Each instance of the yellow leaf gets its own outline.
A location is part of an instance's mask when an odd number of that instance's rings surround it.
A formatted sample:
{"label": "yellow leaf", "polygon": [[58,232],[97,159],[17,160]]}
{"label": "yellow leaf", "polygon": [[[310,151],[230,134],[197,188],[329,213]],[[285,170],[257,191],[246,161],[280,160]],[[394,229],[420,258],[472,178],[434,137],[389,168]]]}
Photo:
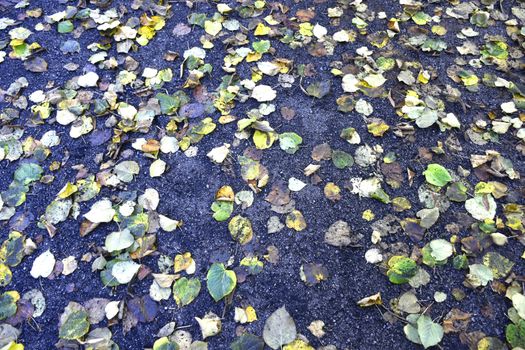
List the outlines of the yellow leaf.
{"label": "yellow leaf", "polygon": [[262,54],[254,51],[252,52],[250,52],[246,57],[246,62],[254,62],[260,60],[262,58]]}
{"label": "yellow leaf", "polygon": [[259,130],[255,130],[253,137],[253,140],[257,149],[265,149],[269,148],[273,145],[274,141],[278,139],[277,133],[273,132],[264,132]]}
{"label": "yellow leaf", "polygon": [[229,223],[228,228],[233,239],[243,245],[251,241],[253,237],[253,231],[251,223],[247,218],[238,215],[233,217]]}
{"label": "yellow leaf", "polygon": [[223,186],[217,191],[216,196],[215,195],[216,200],[232,202],[234,201],[234,197],[235,195],[233,189],[229,186]]}
{"label": "yellow leaf", "polygon": [[373,122],[367,125],[368,132],[374,136],[377,137],[382,137],[386,131],[388,131],[390,127],[385,123],[381,121],[382,122]]}
{"label": "yellow leaf", "polygon": [[381,293],[379,292],[375,294],[364,298],[358,301],[357,304],[362,307],[367,307],[375,305],[382,305],[382,302]]}
{"label": "yellow leaf", "polygon": [[303,215],[300,211],[296,210],[294,210],[286,216],[286,226],[297,231],[301,231],[305,229],[307,227],[306,222]]}
{"label": "yellow leaf", "polygon": [[289,344],[283,347],[283,350],[315,350],[314,348],[304,341],[300,339],[297,339],[295,340]]}
{"label": "yellow leaf", "polygon": [[375,218],[375,214],[369,209],[368,209],[363,212],[362,217],[364,220],[369,221],[373,220]]}
{"label": "yellow leaf", "polygon": [[220,22],[216,21],[205,20],[204,26],[206,33],[211,34],[209,35],[216,36],[222,29],[222,25]]}
{"label": "yellow leaf", "polygon": [[245,310],[247,317],[247,322],[251,323],[252,322],[257,320],[257,317],[255,309],[251,306],[247,306]]}
{"label": "yellow leaf", "polygon": [[257,82],[261,80],[263,77],[263,75],[261,71],[257,70],[252,70],[252,75],[251,79],[253,82]]}
{"label": "yellow leaf", "polygon": [[78,191],[78,187],[75,185],[69,182],[60,190],[60,191],[57,196],[58,198],[62,199],[66,198],[70,196],[74,193]]}
{"label": "yellow leaf", "polygon": [[324,193],[326,197],[332,201],[339,201],[341,198],[340,191],[341,191],[339,187],[334,183],[332,182],[328,182],[324,188]]}
{"label": "yellow leaf", "polygon": [[306,23],[301,23],[299,26],[299,31],[301,35],[306,36],[313,36],[313,30],[314,26],[310,23],[308,22],[304,22]]}
{"label": "yellow leaf", "polygon": [[257,36],[261,36],[269,34],[271,28],[266,26],[262,23],[259,23],[256,28],[254,32],[254,35]]}
{"label": "yellow leaf", "polygon": [[12,341],[6,345],[0,349],[3,350],[24,350],[24,346],[21,344],[17,344],[16,342]]}
{"label": "yellow leaf", "polygon": [[9,267],[6,265],[2,263],[0,263],[0,287],[4,287],[8,285],[11,282],[12,278],[12,273]]}
{"label": "yellow leaf", "polygon": [[174,261],[174,272],[177,273],[182,271],[186,271],[188,274],[192,274],[195,270],[195,262],[193,258],[192,257],[190,252],[185,252],[187,253],[176,255]]}
{"label": "yellow leaf", "polygon": [[14,302],[18,302],[18,301],[20,298],[20,294],[16,291],[6,291],[8,292],[4,292],[9,295],[13,298]]}
{"label": "yellow leaf", "polygon": [[429,82],[430,76],[429,72],[425,70],[421,71],[420,71],[417,78],[419,82],[423,84],[427,84]]}
{"label": "yellow leaf", "polygon": [[438,25],[436,25],[432,26],[432,29],[431,29],[434,34],[441,36],[445,35],[447,32],[446,28],[442,26]]}

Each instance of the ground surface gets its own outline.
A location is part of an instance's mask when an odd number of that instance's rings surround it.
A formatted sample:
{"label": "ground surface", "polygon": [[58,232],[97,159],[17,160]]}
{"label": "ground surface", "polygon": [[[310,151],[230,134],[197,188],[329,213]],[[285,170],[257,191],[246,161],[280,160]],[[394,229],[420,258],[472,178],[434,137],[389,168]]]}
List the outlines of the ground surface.
{"label": "ground surface", "polygon": [[[263,6],[262,15],[241,19],[236,2],[194,2],[192,9],[183,2],[171,2],[163,25],[145,47],[138,45],[128,53],[116,53],[114,32],[97,30],[90,19],[71,19],[76,33],[58,33],[56,20],[45,18],[67,8],[115,9],[121,27],[144,14],[155,15],[155,8],[135,7],[128,1],[112,1],[107,8],[100,4],[28,0],[25,7],[15,8],[16,1],[0,1],[0,18],[17,20],[0,33],[7,57],[0,64],[2,94],[0,180],[3,202],[0,240],[5,241],[12,230],[24,234],[26,250],[19,264],[10,264],[0,253],[0,266],[8,266],[13,275],[1,292],[16,291],[22,296],[33,289],[42,292],[46,310],[38,317],[28,317],[34,311],[29,302],[18,301],[18,315],[0,318],[20,331],[17,342],[29,349],[52,349],[60,338],[59,330],[68,326],[66,309],[84,313],[87,301],[103,297],[98,312],[110,301],[120,301],[118,316],[88,325],[90,330],[109,327],[112,341],[122,349],[152,348],[161,327],[175,320],[178,332],[165,334],[182,348],[189,348],[179,337],[190,333],[194,341],[204,340],[196,318],[212,312],[222,319],[222,332],[205,339],[209,349],[225,349],[244,332],[262,337],[265,323],[273,312],[284,305],[301,335],[285,349],[309,349],[332,345],[339,349],[421,349],[403,331],[408,313],[395,305],[405,291],[417,297],[416,319],[428,315],[438,329],[427,346],[438,344],[444,349],[476,348],[489,339],[494,349],[523,345],[525,340],[504,336],[509,322],[525,328],[517,315],[507,317],[509,307],[523,308],[512,294],[520,294],[523,277],[523,203],[524,139],[523,37],[524,3],[511,1],[475,1],[465,18],[452,18],[446,11],[456,8],[452,1],[402,7],[397,1],[385,7],[382,1],[282,1],[282,5],[245,1],[246,7]],[[260,104],[240,82],[232,111],[214,110],[202,96],[202,87],[213,94],[226,74],[221,68],[226,52],[260,40],[269,40],[274,51],[234,67],[240,80],[254,78],[250,71],[260,62],[283,58],[294,62],[286,77],[294,76],[292,87],[282,87],[277,76],[264,75],[254,83],[271,86],[277,96],[265,103],[274,104],[276,111],[259,119],[269,121],[271,136],[293,131],[303,138],[294,154],[283,152],[277,139],[270,148],[257,149],[252,136],[256,127],[238,133],[238,122],[219,123],[220,114],[243,118]],[[138,244],[108,254],[106,236],[127,226],[121,222],[100,223],[91,233],[80,237],[80,227],[93,203],[109,197],[116,211],[134,190],[139,196],[148,188],[156,189],[161,199],[156,210],[145,210],[156,243],[145,256],[130,258],[124,253],[136,251]],[[149,321],[136,322],[145,313],[128,308],[130,301],[149,297],[154,273],[160,273],[159,259],[190,251],[197,268],[193,274],[177,273],[201,281],[200,293],[189,305],[178,307],[168,286],[168,300],[157,300],[158,309]],[[146,102],[159,94],[184,90],[192,102],[207,106],[208,111],[186,119],[181,111],[159,112],[151,124],[137,131],[134,117],[115,158],[107,152],[122,127],[106,123],[110,118],[124,119],[116,103],[96,116],[93,99],[104,100],[116,88],[118,101],[144,110]],[[236,192],[255,192],[253,205],[245,208],[236,203],[231,217],[239,215],[250,220],[254,237],[248,242],[236,242],[229,233],[228,221],[217,222],[210,208],[220,187],[228,185]],[[70,137],[71,125],[56,123],[56,109],[74,108],[80,101],[63,96],[51,102],[50,118],[33,117],[30,107],[50,101],[50,92],[66,88],[94,93],[82,102],[97,124],[80,137]],[[210,116],[217,128],[190,147],[190,152],[159,153],[150,158],[131,145],[140,138],[159,141],[165,135],[176,137],[181,147],[190,127]],[[171,69],[174,77],[159,87],[147,87],[141,97],[134,92],[139,86],[125,85],[121,91],[114,84],[127,56],[132,56],[139,66],[131,69],[141,81],[144,68]],[[99,255],[110,261],[118,255],[143,266],[131,282],[113,287],[106,286],[92,265]],[[329,160],[312,159],[313,148],[324,143],[354,155],[366,145],[376,148],[370,165],[353,165],[340,170]],[[43,50],[35,50],[25,61],[38,57],[48,62],[45,72],[29,72],[20,57],[10,57],[10,29],[23,27],[33,32],[25,42],[38,42]],[[409,283],[393,284],[386,275],[391,256],[407,256],[430,275],[428,284],[414,288]],[[195,88],[182,87],[189,75],[187,66],[180,70],[185,50],[200,46],[204,35],[216,46],[207,49],[204,61],[214,67]],[[236,290],[217,303],[208,292],[207,273],[215,263],[223,263],[237,274]],[[422,129],[400,112],[408,90],[417,91],[421,105],[436,112],[440,121]],[[11,203],[6,190],[23,164],[37,164],[43,170],[33,182],[22,176],[29,185],[24,203]],[[73,256],[79,268],[65,276],[59,263],[44,277],[33,278],[34,260],[49,249],[57,261]],[[55,225],[53,238],[39,221],[52,201],[71,201],[79,204],[77,216],[71,208]],[[259,188],[242,177],[239,155],[259,160],[269,174],[268,184]],[[57,197],[67,183],[75,184],[93,174],[101,185],[100,192],[87,202],[78,200],[81,191]],[[191,14],[204,13],[210,21],[240,20],[241,29],[206,34],[205,28],[187,23]],[[325,242],[325,231],[339,219],[347,222],[356,241],[348,246],[336,247]],[[454,251],[435,266],[422,258],[421,248],[437,238],[453,243]],[[132,181],[104,185],[104,173],[113,174],[115,163],[134,160],[141,169]],[[284,225],[293,208],[303,214],[306,228],[298,230],[285,226],[277,233],[268,233],[268,218],[276,215]],[[367,120],[359,108],[344,112],[337,110],[336,98],[344,95],[371,103],[375,120]],[[107,57],[114,57],[118,64],[112,69],[87,61],[98,49],[87,47],[96,42],[110,44]],[[349,181],[376,178],[390,200],[379,201]],[[308,286],[300,277],[301,266],[320,264],[328,271],[321,282]],[[442,164],[451,179],[433,188],[423,174],[429,164]],[[370,45],[372,33],[385,33],[389,18],[399,18],[399,26],[385,47]],[[443,51],[424,50],[408,40],[422,34],[447,44]],[[244,278],[239,264],[244,257],[256,257],[265,265],[260,273]],[[438,208],[441,216],[426,230],[419,225],[418,210]],[[258,320],[241,325],[234,320],[235,308],[253,306]],[[484,198],[484,218],[476,220],[464,205],[467,198]],[[515,263],[510,270],[497,276],[502,266],[486,263],[488,252],[495,252]],[[331,81],[331,90],[320,99],[304,92],[310,83]],[[59,342],[59,348],[76,349],[89,336],[87,329]],[[388,174],[382,167],[393,152],[400,186],[387,185]],[[431,72],[429,82],[400,83],[397,74],[408,69],[416,79],[421,71]],[[171,233],[155,224],[156,212],[184,223]],[[467,189],[463,201],[450,201],[445,194],[452,183],[463,183]],[[10,160],[14,145],[6,142],[18,127],[24,133],[16,142],[26,144],[23,153]],[[98,73],[96,86],[80,87],[70,80],[90,71]],[[231,144],[226,160],[219,165],[206,155],[224,143]],[[30,137],[37,140],[53,129],[61,141],[52,147],[26,141]],[[373,232],[382,230],[381,219],[393,217],[392,232],[384,234],[380,242],[372,242]],[[477,84],[464,83],[450,67],[457,65],[480,79]],[[505,43],[506,57],[480,53],[489,43]],[[380,292],[384,306],[359,307],[358,300]],[[446,326],[453,308],[468,313],[467,323]],[[168,168],[159,177],[151,177],[149,171],[154,157],[164,160]],[[490,279],[478,285],[471,266],[482,265],[489,269]],[[342,88],[341,77],[352,74],[363,84],[354,91]],[[355,128],[361,139],[359,144],[350,144],[339,135],[347,127]],[[499,152],[474,170],[471,155],[485,155],[486,149]],[[239,32],[247,34],[247,43],[230,47],[222,41]],[[60,46],[70,38],[80,44],[79,53],[63,54]],[[387,71],[376,65],[379,57],[395,57],[398,65]],[[387,80],[374,88],[362,83],[369,74],[379,74]],[[316,319],[324,322],[325,336],[317,336],[306,328]],[[405,196],[412,208],[397,213],[391,200]],[[367,126],[374,122],[391,127],[381,136],[367,132]],[[374,247],[382,253],[382,262],[368,263],[364,254]],[[19,77],[26,77],[28,85],[13,94],[5,92]],[[331,182],[340,187],[340,197],[330,200],[323,189]],[[307,185],[299,191],[287,190],[289,178],[297,178]],[[285,208],[272,207],[271,190],[283,195]],[[328,41],[335,51],[312,54],[311,48]],[[486,26],[473,23],[474,13],[492,14]],[[22,101],[39,89],[48,95],[40,102]],[[253,36],[258,22],[272,28],[270,35]],[[456,47],[472,41],[475,53],[463,56]],[[427,189],[437,201],[430,204],[421,202],[418,193]],[[369,25],[362,34],[351,19],[362,16]],[[461,126],[452,127],[442,120],[449,112],[456,116]],[[331,36],[343,29],[352,39],[336,43]],[[499,247],[490,235],[497,232],[511,238]],[[218,3],[228,3],[233,10],[219,19]],[[325,27],[328,34],[321,37],[304,23]],[[185,23],[191,31],[178,37],[173,29]],[[302,173],[310,163],[321,167],[310,177]],[[95,349],[112,348],[109,339],[95,342]],[[296,37],[292,44],[280,42],[287,30]],[[430,107],[429,94],[443,102],[442,108]],[[477,30],[478,36],[461,37],[462,28]],[[398,131],[402,121],[414,127],[409,134]],[[357,52],[365,45],[372,52],[366,60]],[[283,117],[283,106],[295,111],[293,119]],[[435,291],[446,293],[446,301],[435,302]],[[180,56],[168,62],[163,55],[171,50]],[[278,260],[267,257],[269,247],[278,250]],[[434,18],[418,24],[421,11]],[[433,25],[446,29],[442,36],[432,33]],[[178,132],[171,132],[168,122],[177,119]],[[491,198],[495,197],[496,213],[488,214]],[[496,126],[502,123],[512,125],[502,134]],[[447,87],[458,89],[462,96],[447,94]],[[63,67],[72,62],[80,66],[71,72]],[[7,336],[0,345],[15,349]],[[279,23],[263,21],[271,12]],[[482,181],[490,183],[484,193],[477,184]],[[406,229],[411,217],[418,228]],[[27,11],[41,9],[42,15],[29,15]],[[9,118],[12,109],[19,111],[18,118]],[[418,336],[431,336],[416,327]],[[50,151],[47,157],[40,156],[42,148]],[[173,266],[161,272],[174,275]],[[335,7],[342,14],[329,17]],[[92,321],[97,310],[87,310]],[[366,221],[365,209],[374,213]],[[460,150],[449,145],[456,139]],[[467,263],[457,263],[463,253]],[[501,87],[492,86],[496,76]],[[34,27],[47,22],[42,31]],[[4,293],[2,303],[11,303]],[[513,109],[500,106],[511,102]],[[518,203],[512,211],[507,204]],[[143,211],[138,205],[133,215]]]}

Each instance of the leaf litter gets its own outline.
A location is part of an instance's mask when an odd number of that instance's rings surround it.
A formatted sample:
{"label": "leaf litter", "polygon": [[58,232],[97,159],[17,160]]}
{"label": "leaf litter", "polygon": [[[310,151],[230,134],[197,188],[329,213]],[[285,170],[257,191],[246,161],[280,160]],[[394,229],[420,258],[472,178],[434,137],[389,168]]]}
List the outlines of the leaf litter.
{"label": "leaf litter", "polygon": [[[250,1],[228,2],[98,1],[62,2],[0,0],[0,67],[4,78],[0,88],[0,160],[2,164],[0,274],[0,348],[118,349],[123,334],[137,328],[148,332],[128,348],[187,349],[227,348],[238,349],[334,349],[349,345],[373,348],[340,331],[351,319],[313,312],[335,295],[343,309],[385,324],[390,334],[368,334],[389,344],[497,349],[525,347],[525,298],[522,291],[525,223],[523,181],[525,148],[523,59],[525,8],[522,1],[425,2],[398,0],[386,9],[380,1]],[[255,286],[275,283],[268,274],[282,274],[290,288],[305,294],[296,300],[279,287],[262,302]],[[24,325],[57,324],[52,336],[41,337]],[[361,287],[346,295],[336,292],[350,280]],[[189,194],[169,182],[180,179],[177,184],[195,184]],[[198,208],[179,200],[188,194],[199,203]],[[180,317],[191,323],[177,328]],[[58,297],[62,313],[53,310]],[[78,293],[83,284],[93,292]],[[307,298],[308,308],[296,306]],[[207,241],[203,250],[194,242]]]}

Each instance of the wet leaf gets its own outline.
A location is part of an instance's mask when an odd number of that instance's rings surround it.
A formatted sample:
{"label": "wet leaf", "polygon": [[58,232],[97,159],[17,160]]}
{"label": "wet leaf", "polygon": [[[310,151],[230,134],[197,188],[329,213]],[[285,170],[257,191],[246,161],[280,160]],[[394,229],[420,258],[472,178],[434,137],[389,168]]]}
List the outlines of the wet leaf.
{"label": "wet leaf", "polygon": [[237,278],[235,272],[231,270],[227,270],[222,263],[214,263],[208,271],[207,276],[207,287],[210,294],[217,303],[219,301],[228,295],[232,293],[236,286]]}

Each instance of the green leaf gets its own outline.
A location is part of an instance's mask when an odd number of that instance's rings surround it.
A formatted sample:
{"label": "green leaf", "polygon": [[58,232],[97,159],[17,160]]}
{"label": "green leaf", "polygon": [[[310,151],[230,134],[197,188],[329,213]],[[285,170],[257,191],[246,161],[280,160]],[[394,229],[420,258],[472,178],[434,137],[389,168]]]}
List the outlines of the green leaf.
{"label": "green leaf", "polygon": [[14,291],[9,291],[3,293],[0,297],[0,320],[3,320],[12,316],[16,314],[17,310],[17,306],[16,302],[18,301],[19,297],[18,292]]}
{"label": "green leaf", "polygon": [[293,132],[286,132],[279,135],[280,148],[287,153],[292,154],[294,154],[299,149],[299,145],[301,145],[303,141],[302,137],[297,134]]}
{"label": "green leaf", "polygon": [[262,41],[257,41],[252,43],[252,46],[255,51],[262,54],[268,52],[268,51],[270,47],[270,41],[266,40],[260,40]]}
{"label": "green leaf", "polygon": [[42,175],[43,171],[42,167],[35,163],[24,163],[15,171],[14,176],[14,180],[25,185],[29,184],[40,179]]}
{"label": "green leaf", "polygon": [[63,34],[72,32],[74,30],[74,26],[72,22],[68,20],[57,23],[59,24],[57,29],[59,33]]}
{"label": "green leaf", "polygon": [[390,282],[396,284],[400,284],[407,283],[411,277],[415,276],[417,272],[418,268],[416,262],[411,259],[407,257],[401,256],[394,256],[389,259],[388,263],[389,269],[387,272]]}
{"label": "green leaf", "polygon": [[234,207],[232,202],[226,201],[214,201],[210,209],[214,212],[213,217],[215,220],[220,222],[222,221],[226,221],[230,216],[233,211]]}
{"label": "green leaf", "polygon": [[481,52],[483,56],[493,57],[499,59],[505,59],[508,57],[507,44],[501,41],[491,41],[487,43],[486,43],[484,48]]}
{"label": "green leaf", "polygon": [[513,348],[525,348],[525,320],[522,319],[521,318],[517,324],[511,324],[507,325],[506,330],[506,338]]}
{"label": "green leaf", "polygon": [[206,14],[204,13],[191,13],[191,14],[188,18],[188,23],[192,25],[197,25],[201,27],[204,27],[204,23],[206,19]]}
{"label": "green leaf", "polygon": [[430,317],[426,315],[421,315],[417,321],[417,327],[419,338],[423,346],[426,348],[437,345],[442,339],[444,334],[442,326],[432,321]]}
{"label": "green leaf", "polygon": [[201,285],[200,281],[196,278],[192,278],[182,277],[175,282],[173,286],[173,295],[176,302],[179,307],[181,307],[190,304],[198,295],[201,289]]}
{"label": "green leaf", "polygon": [[80,311],[75,311],[70,314],[62,325],[59,330],[59,336],[61,339],[74,340],[78,339],[84,336],[89,330],[90,325],[88,321],[88,313],[83,310],[78,310]]}
{"label": "green leaf", "polygon": [[264,341],[259,337],[253,334],[245,333],[236,339],[230,346],[231,350],[264,350]]}
{"label": "green leaf", "polygon": [[12,231],[9,235],[8,239],[3,242],[0,248],[0,262],[2,262],[9,266],[16,266],[21,263],[22,259],[24,256],[24,246],[25,236],[20,233],[16,231]]}
{"label": "green leaf", "polygon": [[154,345],[153,346],[153,350],[178,350],[179,348],[178,344],[169,340],[168,337],[162,337],[155,341]]}
{"label": "green leaf", "polygon": [[425,176],[427,182],[438,187],[442,187],[452,180],[451,176],[446,168],[438,164],[429,164],[426,169],[423,173]]}
{"label": "green leaf", "polygon": [[332,161],[335,167],[339,169],[343,169],[347,167],[351,167],[354,163],[354,160],[352,156],[348,153],[344,151],[338,150],[334,150],[332,153]]}
{"label": "green leaf", "polygon": [[173,96],[163,93],[159,93],[154,97],[159,100],[159,103],[161,108],[161,112],[164,114],[169,114],[167,115],[173,114],[176,112],[180,105],[180,99],[177,97]]}
{"label": "green leaf", "polygon": [[8,189],[2,192],[1,196],[5,203],[10,206],[19,206],[26,201],[26,194],[29,190],[28,186],[14,181],[9,185]]}
{"label": "green leaf", "polygon": [[210,294],[216,302],[221,300],[226,296],[233,292],[234,288],[236,287],[237,279],[235,272],[231,270],[227,270],[223,263],[214,263],[208,271],[207,276],[207,287]]}

